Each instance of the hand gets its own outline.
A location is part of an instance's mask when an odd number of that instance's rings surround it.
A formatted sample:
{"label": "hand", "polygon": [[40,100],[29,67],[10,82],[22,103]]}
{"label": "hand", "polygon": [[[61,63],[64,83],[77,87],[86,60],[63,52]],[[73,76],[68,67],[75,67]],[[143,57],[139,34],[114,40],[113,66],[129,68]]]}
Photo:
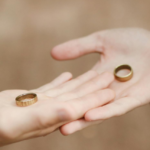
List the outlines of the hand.
{"label": "hand", "polygon": [[116,81],[111,84],[110,87],[112,89],[116,92],[116,100],[103,106],[89,111],[85,114],[84,118],[70,123],[63,126],[61,129],[62,134],[67,135],[72,133],[78,130],[80,130],[94,123],[99,120],[100,122],[105,119],[112,118],[110,117],[118,116],[122,115],[135,108],[150,102],[150,70],[149,66],[150,62],[150,32],[142,29],[134,28],[128,29],[121,29],[109,30],[98,32],[86,37],[79,39],[70,41],[61,45],[55,47],[52,51],[52,56],[56,59],[60,60],[73,59],[89,53],[96,52],[101,54],[101,58],[93,68],[93,69],[101,73],[106,71],[113,72],[115,67],[119,65],[125,64],[129,64],[133,69],[134,73],[134,77],[130,81],[126,82],[122,82]]}
{"label": "hand", "polygon": [[[27,139],[46,135],[56,130],[61,126],[69,122],[83,117],[86,112],[91,109],[105,104],[113,100],[114,98],[114,91],[105,88],[114,80],[112,73],[104,73],[100,75],[94,71],[89,71],[84,74],[73,80],[69,81],[73,76],[69,73],[65,73],[61,75],[56,79],[50,83],[37,89],[29,91],[23,90],[11,90],[0,92],[0,146],[16,142]],[[38,98],[38,102],[32,105],[25,107],[20,107],[16,106],[15,99],[18,95],[29,92],[33,92],[37,94]]]}

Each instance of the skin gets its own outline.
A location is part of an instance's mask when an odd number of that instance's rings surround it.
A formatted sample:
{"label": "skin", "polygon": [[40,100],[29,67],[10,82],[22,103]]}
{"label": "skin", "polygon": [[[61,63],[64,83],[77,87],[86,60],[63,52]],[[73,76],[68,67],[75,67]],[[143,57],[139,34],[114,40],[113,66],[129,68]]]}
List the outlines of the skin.
{"label": "skin", "polygon": [[[82,118],[87,111],[92,109],[103,105],[113,100],[115,96],[114,92],[110,89],[106,89],[114,79],[113,75],[107,72],[99,75],[96,71],[91,70],[75,79],[71,80],[72,76],[70,73],[64,73],[50,83],[43,86],[37,89],[32,90],[28,91],[24,90],[9,90],[0,92],[0,146],[2,146],[27,139],[43,136],[47,135],[56,130],[61,126],[72,121]],[[15,102],[15,98],[21,94],[28,93],[33,92],[37,94],[38,98],[38,102],[32,105],[25,107],[21,107],[17,106]]]}
{"label": "skin", "polygon": [[[150,70],[149,66],[150,62],[150,32],[146,30],[137,28],[128,28],[126,29],[118,29],[101,31],[85,37],[75,40],[73,40],[57,46],[53,49],[51,53],[54,58],[58,60],[63,60],[74,59],[87,54],[91,53],[95,53],[95,52],[100,54],[101,58],[93,68],[95,70],[101,74],[106,71],[113,72],[115,67],[119,65],[126,64],[130,65],[133,68],[134,74],[133,78],[129,81],[125,82],[120,82],[116,80],[108,87],[112,89],[116,92],[116,97],[114,101],[111,102],[106,105],[87,111],[84,116],[84,119],[80,119],[69,123],[65,125],[60,128],[62,134],[66,135],[71,134],[86,127],[95,123],[101,122],[106,119],[116,116],[122,115],[128,112],[133,109],[146,104],[150,102]],[[127,70],[123,70],[125,71],[120,72],[121,74],[125,74]]]}

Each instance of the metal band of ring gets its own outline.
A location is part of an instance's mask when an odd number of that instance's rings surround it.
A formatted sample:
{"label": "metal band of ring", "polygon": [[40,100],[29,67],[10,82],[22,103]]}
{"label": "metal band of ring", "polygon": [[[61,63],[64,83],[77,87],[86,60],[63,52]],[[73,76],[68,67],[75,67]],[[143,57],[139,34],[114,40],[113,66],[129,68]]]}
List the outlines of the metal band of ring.
{"label": "metal band of ring", "polygon": [[23,94],[18,96],[17,98],[16,96],[16,104],[21,107],[23,107],[31,105],[37,102],[38,101],[37,96],[35,93],[26,93],[28,94]]}
{"label": "metal band of ring", "polygon": [[[115,68],[114,72],[115,78],[119,81],[124,82],[130,80],[133,76],[133,71],[131,67],[132,66],[130,66],[126,64],[122,65],[120,65]],[[130,73],[124,76],[121,76],[117,75],[117,72],[123,69],[127,69],[130,70]]]}

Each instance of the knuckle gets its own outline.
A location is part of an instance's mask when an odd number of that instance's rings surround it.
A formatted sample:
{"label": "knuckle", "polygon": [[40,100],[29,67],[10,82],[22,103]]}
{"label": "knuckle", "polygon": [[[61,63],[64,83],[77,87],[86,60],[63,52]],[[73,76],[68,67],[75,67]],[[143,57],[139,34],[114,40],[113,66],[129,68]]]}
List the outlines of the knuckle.
{"label": "knuckle", "polygon": [[51,121],[48,121],[50,120],[45,117],[45,116],[38,114],[37,116],[36,114],[34,118],[37,123],[37,129],[39,130],[45,128],[51,127],[53,125]]}
{"label": "knuckle", "polygon": [[77,114],[77,110],[75,108],[71,103],[66,103],[68,104],[64,107],[66,108],[62,110],[61,108],[61,114],[63,114],[63,116],[61,116],[61,120],[62,119],[65,121],[70,121],[75,119],[76,117],[75,113],[76,114]]}
{"label": "knuckle", "polygon": [[67,101],[69,102],[65,102],[64,104],[64,108],[63,111],[65,115],[64,116],[66,117],[64,117],[66,121],[71,121],[77,119],[80,115],[79,109],[80,109],[82,108],[79,108],[83,106],[77,107],[76,103],[74,103]]}
{"label": "knuckle", "polygon": [[[42,112],[38,110],[40,109],[36,109],[35,111],[32,111],[32,115],[31,118],[33,118],[33,119],[36,124],[35,126],[36,130],[41,130],[47,128],[53,127],[56,123],[57,119],[58,120],[55,116],[51,115],[47,115],[47,114],[48,113],[47,109],[46,107],[45,110],[46,113],[40,113]],[[54,113],[55,115],[55,112]]]}
{"label": "knuckle", "polygon": [[[46,113],[39,113],[38,109],[33,113],[31,114],[34,116],[32,116],[37,124],[36,126],[38,130],[46,128],[50,128],[50,127],[52,128],[59,124],[73,120],[75,117],[75,112],[74,114],[75,109],[74,108],[71,104],[67,104],[66,102],[60,102],[62,103],[58,103],[60,104],[55,107],[53,111],[54,111],[52,115],[51,114],[49,115]],[[50,108],[45,107],[47,108],[45,110]]]}

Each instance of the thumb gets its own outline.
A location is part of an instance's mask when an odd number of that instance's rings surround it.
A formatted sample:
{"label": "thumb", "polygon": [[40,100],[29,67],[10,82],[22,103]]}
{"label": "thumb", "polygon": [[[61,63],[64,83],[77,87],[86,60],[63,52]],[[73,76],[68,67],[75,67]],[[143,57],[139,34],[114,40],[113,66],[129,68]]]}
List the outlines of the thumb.
{"label": "thumb", "polygon": [[102,42],[99,37],[98,34],[92,34],[92,35],[78,39],[74,40],[72,40],[63,44],[57,46],[52,49],[51,54],[53,58],[59,60],[63,60],[74,59],[89,53],[96,52],[102,52]]}

